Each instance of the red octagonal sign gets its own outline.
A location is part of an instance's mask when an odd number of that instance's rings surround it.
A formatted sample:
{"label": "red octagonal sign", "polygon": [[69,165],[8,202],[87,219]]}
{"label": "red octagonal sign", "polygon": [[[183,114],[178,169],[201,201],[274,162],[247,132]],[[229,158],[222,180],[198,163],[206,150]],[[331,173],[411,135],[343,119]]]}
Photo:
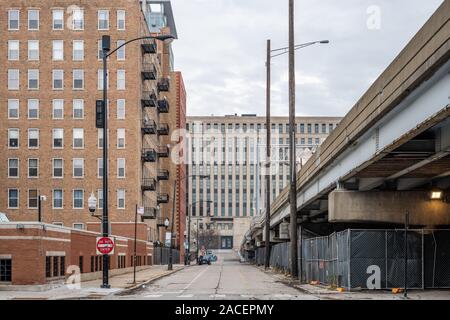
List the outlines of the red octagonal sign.
{"label": "red octagonal sign", "polygon": [[106,255],[113,254],[114,252],[114,248],[115,246],[113,238],[107,237],[97,237],[96,245],[97,253],[98,254]]}

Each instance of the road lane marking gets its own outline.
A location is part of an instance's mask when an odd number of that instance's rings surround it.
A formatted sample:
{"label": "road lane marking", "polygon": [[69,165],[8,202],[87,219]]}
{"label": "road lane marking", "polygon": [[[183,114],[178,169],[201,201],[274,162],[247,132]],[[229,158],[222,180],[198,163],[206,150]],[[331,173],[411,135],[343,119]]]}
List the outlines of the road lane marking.
{"label": "road lane marking", "polygon": [[184,295],[176,296],[179,298],[191,298],[194,296],[191,294],[188,294]]}
{"label": "road lane marking", "polygon": [[214,294],[209,296],[212,298],[225,298],[226,296],[227,295],[218,294]]}
{"label": "road lane marking", "polygon": [[183,290],[184,291],[188,289],[199,277],[209,269],[209,266],[207,267],[195,277],[191,281]]}
{"label": "road lane marking", "polygon": [[157,295],[147,295],[144,297],[151,298],[158,298],[162,296],[161,294]]}

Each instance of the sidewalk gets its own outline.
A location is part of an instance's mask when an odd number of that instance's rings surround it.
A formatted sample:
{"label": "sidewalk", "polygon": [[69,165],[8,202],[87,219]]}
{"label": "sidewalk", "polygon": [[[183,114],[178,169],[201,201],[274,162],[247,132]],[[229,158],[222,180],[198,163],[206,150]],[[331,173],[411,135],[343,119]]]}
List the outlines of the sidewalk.
{"label": "sidewalk", "polygon": [[110,277],[109,282],[111,289],[105,289],[99,288],[103,280],[100,279],[82,282],[81,281],[80,288],[72,289],[68,286],[62,284],[55,288],[45,291],[38,292],[24,291],[0,291],[0,300],[49,300],[72,299],[99,299],[112,294],[116,294],[120,292],[158,279],[178,271],[184,268],[184,265],[174,265],[172,271],[167,271],[167,265],[155,265],[136,273],[136,284],[133,284],[133,272]]}

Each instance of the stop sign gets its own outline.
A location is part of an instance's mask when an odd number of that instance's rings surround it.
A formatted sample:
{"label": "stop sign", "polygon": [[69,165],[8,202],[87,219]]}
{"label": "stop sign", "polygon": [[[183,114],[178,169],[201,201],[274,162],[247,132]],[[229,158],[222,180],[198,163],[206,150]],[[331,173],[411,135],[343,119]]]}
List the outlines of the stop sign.
{"label": "stop sign", "polygon": [[112,238],[108,237],[97,237],[96,245],[97,253],[98,254],[106,255],[113,254],[114,250],[114,245],[115,247],[114,241]]}

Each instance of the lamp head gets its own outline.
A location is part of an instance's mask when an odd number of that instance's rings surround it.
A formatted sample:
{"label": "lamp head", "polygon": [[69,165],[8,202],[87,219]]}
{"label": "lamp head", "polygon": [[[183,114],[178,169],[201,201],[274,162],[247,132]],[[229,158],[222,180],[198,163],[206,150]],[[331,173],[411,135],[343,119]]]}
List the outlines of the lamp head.
{"label": "lamp head", "polygon": [[155,39],[158,40],[162,41],[166,44],[169,44],[176,38],[172,35],[158,35],[160,36],[156,36]]}
{"label": "lamp head", "polygon": [[91,193],[91,195],[88,200],[88,206],[90,213],[94,213],[96,209],[97,205],[97,199],[93,193]]}
{"label": "lamp head", "polygon": [[324,44],[328,44],[329,42],[329,40],[323,40],[318,43]]}
{"label": "lamp head", "polygon": [[430,199],[433,200],[442,200],[443,198],[443,191],[441,189],[437,188],[433,188],[430,192]]}
{"label": "lamp head", "polygon": [[170,222],[168,218],[166,218],[164,222],[165,227],[167,228],[169,226]]}

